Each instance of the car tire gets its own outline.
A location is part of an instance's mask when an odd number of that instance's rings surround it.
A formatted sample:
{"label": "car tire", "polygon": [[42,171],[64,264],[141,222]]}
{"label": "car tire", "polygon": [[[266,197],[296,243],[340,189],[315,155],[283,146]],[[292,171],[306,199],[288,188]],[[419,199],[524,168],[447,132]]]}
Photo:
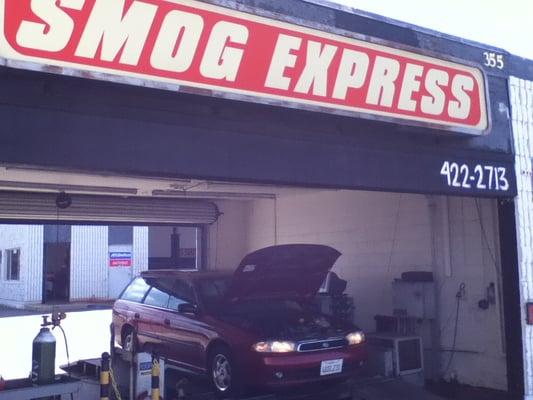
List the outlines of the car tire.
{"label": "car tire", "polygon": [[215,394],[218,398],[225,398],[242,394],[241,382],[240,382],[237,369],[230,351],[226,346],[217,346],[210,352],[209,363],[209,378]]}
{"label": "car tire", "polygon": [[135,332],[133,328],[128,328],[130,329],[125,330],[122,336],[122,349],[127,352],[134,353],[136,352],[138,347],[137,345],[137,341]]}

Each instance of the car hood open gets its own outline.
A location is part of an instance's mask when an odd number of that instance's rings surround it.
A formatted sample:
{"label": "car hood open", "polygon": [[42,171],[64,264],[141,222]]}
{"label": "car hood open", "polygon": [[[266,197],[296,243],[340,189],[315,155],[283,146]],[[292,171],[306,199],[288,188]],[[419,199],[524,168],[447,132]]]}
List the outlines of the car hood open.
{"label": "car hood open", "polygon": [[251,253],[244,257],[235,272],[228,294],[230,301],[255,298],[286,298],[308,296],[314,296],[328,273],[341,253],[329,246],[308,244],[289,244],[264,248]]}

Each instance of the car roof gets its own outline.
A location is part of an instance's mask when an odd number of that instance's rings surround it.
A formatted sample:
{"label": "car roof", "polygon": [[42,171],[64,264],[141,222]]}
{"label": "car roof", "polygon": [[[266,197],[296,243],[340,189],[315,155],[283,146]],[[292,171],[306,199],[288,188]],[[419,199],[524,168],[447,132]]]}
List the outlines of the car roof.
{"label": "car roof", "polygon": [[178,278],[184,280],[191,281],[207,279],[222,278],[228,278],[233,275],[233,271],[218,271],[220,270],[212,271],[184,270],[167,269],[160,269],[156,270],[150,270],[141,272],[141,277],[146,278]]}

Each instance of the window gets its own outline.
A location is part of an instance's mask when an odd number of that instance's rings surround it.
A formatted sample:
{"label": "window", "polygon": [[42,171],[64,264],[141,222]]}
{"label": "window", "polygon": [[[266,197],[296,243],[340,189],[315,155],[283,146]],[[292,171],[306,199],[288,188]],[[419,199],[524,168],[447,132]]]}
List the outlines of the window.
{"label": "window", "polygon": [[133,226],[108,226],[108,245],[118,245],[127,244],[131,245],[133,242]]}
{"label": "window", "polygon": [[164,292],[160,290],[155,287],[152,287],[148,293],[144,301],[144,304],[164,308],[166,308],[168,304],[169,300],[169,294]]}
{"label": "window", "polygon": [[13,280],[18,281],[20,278],[20,249],[10,249],[6,251],[6,280]]}
{"label": "window", "polygon": [[194,298],[193,290],[189,284],[185,282],[180,280],[168,281],[165,282],[161,280],[157,282],[158,287],[162,290],[170,294],[170,297],[168,303],[168,308],[172,310],[177,310],[178,305],[186,303],[195,303]]}
{"label": "window", "polygon": [[149,287],[146,283],[143,278],[137,278],[128,286],[120,298],[122,299],[141,303]]}
{"label": "window", "polygon": [[148,252],[149,260],[149,269],[165,269],[169,268],[176,269],[201,269],[204,244],[204,229],[201,227],[175,226],[149,226],[149,248]]}

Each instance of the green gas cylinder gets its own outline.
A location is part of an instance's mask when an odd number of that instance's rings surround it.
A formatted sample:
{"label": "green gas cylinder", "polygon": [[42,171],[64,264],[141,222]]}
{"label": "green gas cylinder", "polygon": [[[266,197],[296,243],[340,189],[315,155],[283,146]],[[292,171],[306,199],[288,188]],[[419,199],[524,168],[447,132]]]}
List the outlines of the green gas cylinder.
{"label": "green gas cylinder", "polygon": [[33,384],[40,385],[44,385],[54,383],[55,375],[55,365],[56,343],[55,337],[46,326],[51,324],[47,320],[47,316],[43,316],[43,323],[39,333],[33,341],[32,358],[32,367],[31,380]]}

